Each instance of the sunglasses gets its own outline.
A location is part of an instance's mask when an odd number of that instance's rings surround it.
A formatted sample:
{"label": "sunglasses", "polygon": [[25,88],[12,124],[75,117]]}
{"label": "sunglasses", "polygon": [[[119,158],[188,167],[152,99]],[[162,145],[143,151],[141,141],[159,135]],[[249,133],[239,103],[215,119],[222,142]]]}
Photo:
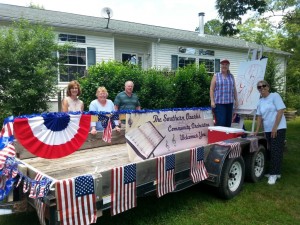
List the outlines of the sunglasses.
{"label": "sunglasses", "polygon": [[262,88],[264,88],[268,86],[264,84],[265,85],[257,86],[258,91],[259,90]]}

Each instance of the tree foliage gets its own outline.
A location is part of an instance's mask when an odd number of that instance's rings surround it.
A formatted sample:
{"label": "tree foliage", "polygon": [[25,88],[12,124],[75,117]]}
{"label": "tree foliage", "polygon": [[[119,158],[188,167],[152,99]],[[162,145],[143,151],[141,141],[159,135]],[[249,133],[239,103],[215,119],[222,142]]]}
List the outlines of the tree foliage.
{"label": "tree foliage", "polygon": [[288,65],[286,73],[287,73],[287,88],[286,86],[287,91],[286,100],[288,107],[292,108],[296,108],[300,113],[300,66],[299,68],[300,62],[300,25],[299,27],[300,21],[300,8],[297,8],[287,16],[284,20],[284,27],[283,29],[286,36],[281,42],[282,50],[289,52],[292,54],[288,61]]}
{"label": "tree foliage", "polygon": [[[214,20],[207,21],[204,26],[204,33],[207,34],[212,35],[219,36],[222,28],[222,24],[220,20],[216,19],[212,19]],[[197,32],[199,31],[199,27],[196,27],[195,30]]]}
{"label": "tree foliage", "polygon": [[1,111],[5,113],[1,115],[2,118],[8,115],[15,115],[37,113],[47,111],[48,107],[47,103],[56,91],[58,64],[56,53],[59,50],[63,50],[63,46],[58,46],[55,40],[55,34],[50,27],[46,27],[41,24],[31,24],[26,21],[20,21],[11,26],[0,30],[0,81],[0,103]]}
{"label": "tree foliage", "polygon": [[[240,32],[240,29],[236,26],[242,24],[242,16],[246,15],[249,12],[253,12],[265,19],[269,19],[273,17],[285,17],[289,13],[291,9],[297,5],[297,0],[284,0],[286,1],[278,0],[242,0],[238,1],[234,0],[216,0],[216,8],[218,11],[219,17],[223,20],[222,26],[221,35],[225,36],[227,35],[231,36],[235,35]],[[278,25],[280,26],[283,24],[279,23]]]}

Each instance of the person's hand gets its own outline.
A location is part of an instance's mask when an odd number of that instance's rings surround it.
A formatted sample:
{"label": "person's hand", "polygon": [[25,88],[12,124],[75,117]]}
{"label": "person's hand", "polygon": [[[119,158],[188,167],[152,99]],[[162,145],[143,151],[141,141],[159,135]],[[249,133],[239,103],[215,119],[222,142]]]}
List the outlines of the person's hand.
{"label": "person's hand", "polygon": [[238,102],[236,100],[234,106],[235,104],[235,108],[238,108]]}
{"label": "person's hand", "polygon": [[214,102],[211,102],[211,108],[215,108],[216,106]]}
{"label": "person's hand", "polygon": [[97,131],[95,127],[93,127],[91,131],[92,136],[93,135],[97,134]]}
{"label": "person's hand", "polygon": [[277,136],[277,129],[273,128],[271,132],[271,138],[276,138]]}

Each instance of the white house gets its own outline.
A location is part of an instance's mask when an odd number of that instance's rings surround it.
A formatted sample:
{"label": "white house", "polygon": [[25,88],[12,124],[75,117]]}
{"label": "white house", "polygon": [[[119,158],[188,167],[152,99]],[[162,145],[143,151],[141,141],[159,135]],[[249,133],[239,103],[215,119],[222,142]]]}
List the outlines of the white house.
{"label": "white house", "polygon": [[[281,69],[281,72],[285,73],[286,67],[286,63],[289,53],[259,45],[255,43],[249,43],[240,39],[202,34],[203,29],[199,29],[201,33],[170,28],[116,20],[111,19],[108,25],[108,20],[104,18],[87,16],[61,12],[10,5],[4,4],[0,4],[0,26],[7,26],[12,22],[23,18],[31,22],[40,21],[48,25],[53,26],[57,35],[57,41],[62,43],[68,41],[72,42],[77,47],[68,53],[68,73],[64,75],[58,74],[58,81],[59,87],[64,88],[69,81],[73,79],[73,73],[78,72],[82,77],[89,66],[99,62],[112,60],[121,61],[125,61],[130,60],[132,63],[140,65],[143,69],[153,68],[173,70],[191,63],[205,63],[207,69],[209,73],[213,74],[220,69],[220,59],[227,58],[231,61],[230,68],[233,74],[236,74],[240,63],[247,60],[249,50],[257,50],[267,52],[275,52],[278,56]],[[203,19],[204,13],[199,13],[200,28],[203,27]],[[52,110],[57,111],[57,100],[53,99],[52,106]]]}

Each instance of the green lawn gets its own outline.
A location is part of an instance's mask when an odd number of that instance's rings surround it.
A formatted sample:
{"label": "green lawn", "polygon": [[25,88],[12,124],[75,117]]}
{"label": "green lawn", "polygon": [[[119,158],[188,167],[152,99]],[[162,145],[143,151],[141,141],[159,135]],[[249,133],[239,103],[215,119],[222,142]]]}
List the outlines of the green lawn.
{"label": "green lawn", "polygon": [[[245,183],[243,190],[238,196],[233,199],[227,201],[219,199],[215,194],[212,187],[199,184],[180,192],[167,195],[159,199],[154,196],[142,198],[138,198],[138,207],[111,218],[109,211],[105,211],[103,216],[99,218],[97,224],[114,225],[122,224],[143,225],[150,225],[163,224],[168,225],[227,224],[262,224],[289,225],[300,224],[300,153],[298,140],[300,127],[300,116],[295,121],[288,122],[287,141],[288,151],[285,152],[283,165],[282,178],[275,185],[271,186],[267,184],[267,177],[257,184],[249,183]],[[36,214],[34,212],[15,215],[10,215],[0,216],[0,225],[6,225],[32,225],[39,224]]]}

